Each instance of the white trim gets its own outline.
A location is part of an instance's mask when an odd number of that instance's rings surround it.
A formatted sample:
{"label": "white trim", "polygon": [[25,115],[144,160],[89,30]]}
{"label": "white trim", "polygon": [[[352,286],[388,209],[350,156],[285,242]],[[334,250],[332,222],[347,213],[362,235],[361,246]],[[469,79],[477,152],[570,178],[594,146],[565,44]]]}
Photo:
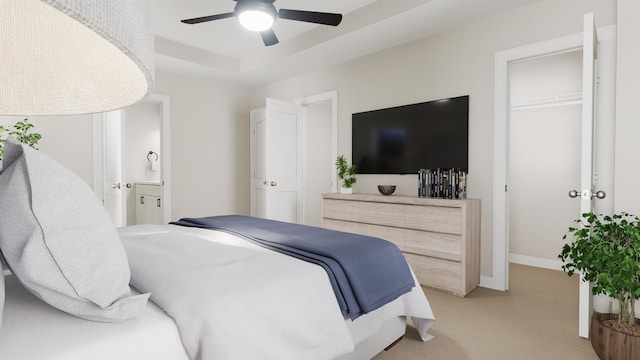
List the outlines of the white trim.
{"label": "white trim", "polygon": [[[508,229],[508,215],[507,208],[508,198],[505,188],[508,183],[508,124],[510,104],[509,96],[509,63],[574,50],[583,46],[582,32],[572,35],[506,50],[495,53],[494,114],[494,136],[493,207],[493,245],[492,278],[493,282],[486,280],[489,288],[503,291],[508,289],[508,256],[509,252],[507,239]],[[598,29],[599,35],[607,42],[615,42],[615,24]],[[613,45],[606,48],[616,50]],[[615,61],[610,65],[615,67]]]}
{"label": "white trim", "polygon": [[104,156],[103,135],[104,131],[103,126],[103,113],[92,113],[93,129],[93,190],[104,205],[104,160],[103,162]]}
{"label": "white trim", "polygon": [[540,97],[521,99],[512,99],[510,106],[512,111],[546,107],[551,107],[569,105],[582,104],[582,95],[581,91],[576,93],[571,93]]}
{"label": "white trim", "polygon": [[163,223],[168,223],[172,221],[172,217],[171,178],[171,109],[170,96],[157,94],[148,94],[143,101],[161,105],[161,132],[160,153],[162,154],[161,161],[161,182],[162,216]]}
{"label": "white trim", "polygon": [[578,48],[582,46],[582,32],[572,35],[497,52],[495,56],[494,131],[493,215],[493,269],[492,273],[494,282],[493,289],[504,291],[508,290],[508,263],[509,245],[507,241],[508,227],[508,195],[505,190],[508,183],[508,143],[509,133],[508,124],[510,104],[509,93],[509,63],[526,59],[559,53]]}
{"label": "white trim", "polygon": [[[337,192],[337,187],[338,181],[337,174],[337,170],[333,162],[337,157],[338,149],[338,138],[337,134],[338,130],[338,107],[337,90],[330,91],[318,94],[312,95],[297,99],[294,102],[304,107],[328,101],[332,102],[331,103],[331,162],[330,166],[331,170],[331,192]],[[302,219],[305,219],[306,215],[305,211],[304,186],[303,184],[303,196]],[[306,147],[303,143],[303,152]]]}
{"label": "white trim", "polygon": [[495,289],[494,281],[493,277],[492,277],[481,275],[480,277],[480,281],[479,286],[486,288],[493,289]]}
{"label": "white trim", "polygon": [[331,127],[332,157],[331,170],[332,168],[332,192],[337,192],[337,170],[333,162],[337,158],[338,148],[338,94],[336,90],[300,98],[294,101],[297,104],[299,104],[305,107],[310,105],[327,101],[331,101],[332,107],[331,121],[332,121]]}
{"label": "white trim", "polygon": [[[163,203],[162,210],[162,219],[163,223],[167,223],[171,221],[171,209],[172,204],[171,197],[171,117],[170,97],[165,95],[153,94],[148,94],[142,101],[161,105],[161,139],[160,150],[163,155],[161,158],[161,167],[162,199]],[[104,204],[104,178],[105,174],[104,165],[104,123],[103,121],[104,113],[93,114],[93,189],[96,194]]]}
{"label": "white trim", "polygon": [[544,258],[523,255],[511,253],[509,256],[509,261],[512,263],[531,266],[553,270],[557,270],[562,271],[563,262],[559,260],[555,260]]}
{"label": "white trim", "polygon": [[250,179],[251,186],[250,187],[250,215],[255,217],[257,213],[256,185],[256,168],[257,164],[256,153],[257,151],[256,125],[259,120],[263,120],[262,116],[266,117],[266,106],[261,108],[251,109],[250,112]]}

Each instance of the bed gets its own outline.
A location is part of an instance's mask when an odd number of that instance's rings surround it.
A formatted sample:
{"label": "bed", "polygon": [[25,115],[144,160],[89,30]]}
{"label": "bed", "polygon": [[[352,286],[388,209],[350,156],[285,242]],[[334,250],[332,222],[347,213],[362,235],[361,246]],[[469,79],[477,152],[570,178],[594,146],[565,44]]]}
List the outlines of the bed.
{"label": "bed", "polygon": [[0,296],[4,307],[0,338],[0,359],[172,359],[369,359],[403,336],[406,326],[406,317],[410,317],[423,340],[429,340],[428,329],[435,320],[428,302],[411,271],[411,289],[386,303],[356,316],[343,309],[330,277],[322,267],[264,247],[228,231],[171,225],[140,225],[116,229],[109,225],[108,216],[89,188],[58,164],[25,146],[8,141],[5,146],[4,168],[0,174],[0,203],[12,205],[0,215],[0,249],[12,274],[4,276]]}

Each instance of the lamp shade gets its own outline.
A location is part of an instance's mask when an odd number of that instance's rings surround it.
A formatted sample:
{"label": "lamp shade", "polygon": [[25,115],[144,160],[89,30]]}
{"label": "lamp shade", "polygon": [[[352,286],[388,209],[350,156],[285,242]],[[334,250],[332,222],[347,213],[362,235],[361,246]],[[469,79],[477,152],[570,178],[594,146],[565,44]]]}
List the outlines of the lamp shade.
{"label": "lamp shade", "polygon": [[1,0],[0,5],[0,115],[59,115],[103,112],[125,107],[138,101],[146,95],[153,83],[153,36],[148,24],[149,7],[146,0]]}

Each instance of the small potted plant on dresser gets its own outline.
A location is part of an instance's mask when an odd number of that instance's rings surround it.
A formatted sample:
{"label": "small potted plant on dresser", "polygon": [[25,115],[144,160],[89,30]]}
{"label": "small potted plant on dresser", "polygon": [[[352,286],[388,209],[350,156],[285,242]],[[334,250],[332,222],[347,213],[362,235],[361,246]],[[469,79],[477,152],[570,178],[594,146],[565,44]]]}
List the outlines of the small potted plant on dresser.
{"label": "small potted plant on dresser", "polygon": [[623,212],[609,216],[598,216],[593,213],[584,213],[582,219],[574,220],[580,226],[570,227],[563,240],[571,233],[576,240],[564,245],[559,257],[565,264],[561,267],[570,276],[579,271],[585,280],[591,282],[594,295],[604,294],[619,301],[620,309],[618,314],[612,314],[593,312],[591,323],[590,337],[593,348],[601,359],[640,359],[640,323],[635,317],[635,300],[640,297],[640,219],[636,216]]}
{"label": "small potted plant on dresser", "polygon": [[335,164],[338,172],[338,176],[342,182],[342,186],[340,188],[340,193],[345,194],[351,194],[353,185],[356,183],[357,179],[355,175],[356,168],[355,165],[349,165],[343,154],[337,157]]}

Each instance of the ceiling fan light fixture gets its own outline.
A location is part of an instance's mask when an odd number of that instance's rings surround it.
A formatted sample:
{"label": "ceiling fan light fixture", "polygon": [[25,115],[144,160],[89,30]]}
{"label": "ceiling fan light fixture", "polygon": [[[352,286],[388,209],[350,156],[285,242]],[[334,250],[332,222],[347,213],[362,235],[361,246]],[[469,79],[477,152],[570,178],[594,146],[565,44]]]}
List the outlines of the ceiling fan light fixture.
{"label": "ceiling fan light fixture", "polygon": [[275,21],[275,18],[270,14],[262,10],[257,10],[252,9],[243,11],[238,15],[238,19],[242,26],[252,31],[261,32],[270,29]]}
{"label": "ceiling fan light fixture", "polygon": [[182,23],[189,24],[195,24],[217,20],[224,19],[235,16],[241,24],[250,31],[259,32],[261,36],[265,46],[271,46],[279,43],[277,36],[271,28],[274,23],[277,19],[285,19],[317,24],[335,26],[339,25],[342,20],[342,14],[288,9],[283,9],[277,10],[273,3],[277,0],[233,0],[237,3],[233,12],[230,12],[181,20]]}

